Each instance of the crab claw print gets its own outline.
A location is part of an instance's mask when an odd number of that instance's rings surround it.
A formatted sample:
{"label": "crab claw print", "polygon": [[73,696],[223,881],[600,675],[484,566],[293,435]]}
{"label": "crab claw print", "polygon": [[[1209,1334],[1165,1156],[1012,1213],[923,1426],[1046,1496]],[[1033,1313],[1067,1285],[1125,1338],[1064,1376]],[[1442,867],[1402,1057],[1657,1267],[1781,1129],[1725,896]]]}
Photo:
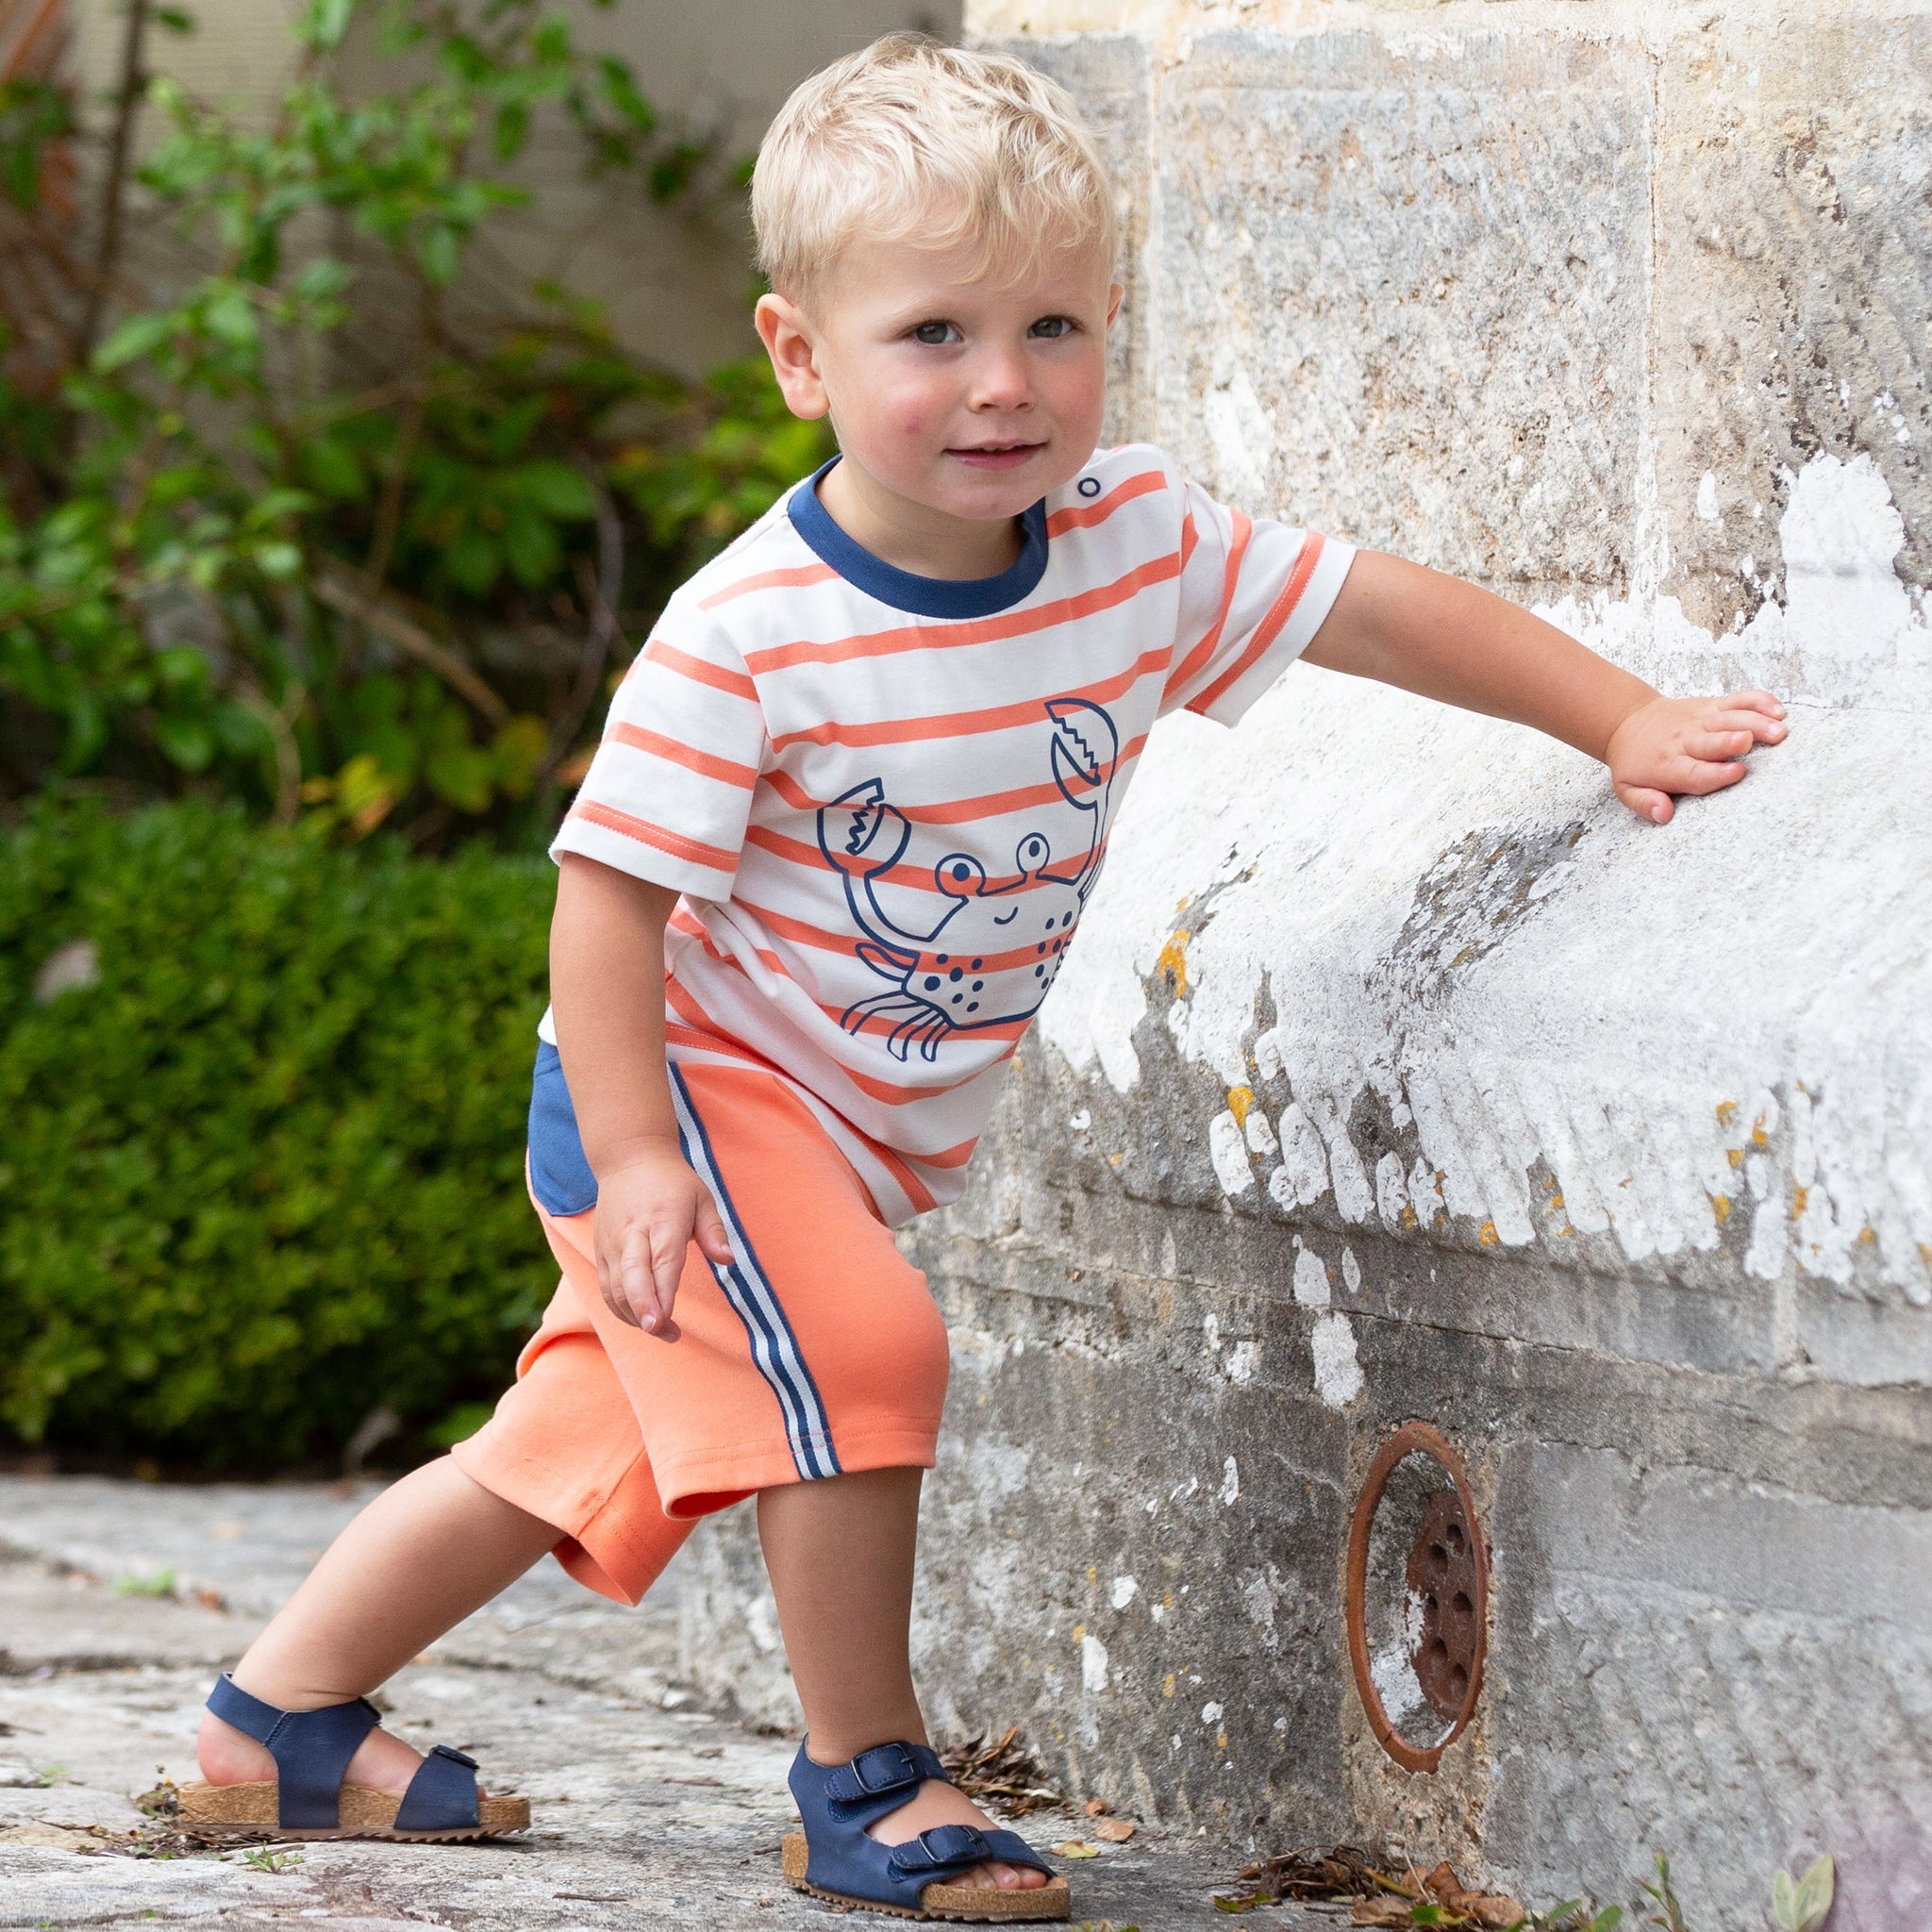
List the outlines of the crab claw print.
{"label": "crab claw print", "polygon": [[825,858],[841,875],[852,916],[866,936],[857,954],[890,987],[844,1010],[841,1023],[849,1033],[884,1025],[890,1053],[904,1062],[915,1050],[929,1063],[951,1035],[1031,1019],[1054,983],[1101,862],[1110,791],[1119,762],[1120,735],[1105,708],[1085,699],[1058,698],[1041,707],[1050,733],[1047,758],[1055,785],[1065,801],[1091,820],[1078,861],[1058,871],[1046,831],[1027,831],[1013,853],[1014,876],[993,885],[985,861],[969,852],[949,853],[934,867],[934,882],[949,906],[929,932],[908,932],[881,905],[875,884],[900,861],[911,835],[907,819],[886,801],[880,779],[866,780],[817,812],[819,842]]}

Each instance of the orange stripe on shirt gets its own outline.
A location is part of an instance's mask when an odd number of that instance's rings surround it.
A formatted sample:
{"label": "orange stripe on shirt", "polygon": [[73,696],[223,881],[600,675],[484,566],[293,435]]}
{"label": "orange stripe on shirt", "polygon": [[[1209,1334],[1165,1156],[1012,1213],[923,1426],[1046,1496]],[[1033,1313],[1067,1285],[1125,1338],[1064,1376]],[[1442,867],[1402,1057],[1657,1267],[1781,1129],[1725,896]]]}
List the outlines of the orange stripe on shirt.
{"label": "orange stripe on shirt", "polygon": [[1129,477],[1095,500],[1053,512],[1046,521],[1046,532],[1049,540],[1072,529],[1091,527],[1103,522],[1125,502],[1167,487],[1164,472],[1153,470]]}
{"label": "orange stripe on shirt", "polygon": [[767,589],[800,588],[824,581],[839,575],[830,565],[821,562],[811,564],[754,573],[699,600],[698,608],[711,610],[741,596]]}
{"label": "orange stripe on shirt", "polygon": [[[823,874],[829,869],[818,846],[791,839],[768,827],[754,824],[747,829],[746,843],[776,858]],[[908,887],[940,896],[941,891],[932,868],[900,862],[881,873],[870,875],[876,881]],[[985,893],[999,893],[1021,884],[1024,874],[989,875],[984,886]],[[1108,844],[1104,841],[1099,857],[1104,858]]]}
{"label": "orange stripe on shirt", "polygon": [[1308,532],[1285,587],[1257,630],[1239,661],[1204,691],[1189,702],[1187,708],[1203,713],[1257,662],[1291,618],[1309,582],[1324,549],[1324,540],[1318,533]]}
{"label": "orange stripe on shirt", "polygon": [[[719,1043],[719,1051],[732,1051],[775,1073],[783,1071],[740,1041],[718,1022],[675,975],[666,977],[667,1003],[695,1031],[684,1043]],[[990,1069],[983,1067],[958,1080],[929,1086],[881,1080],[840,1061],[827,1060],[833,1073],[861,1093],[887,1106],[901,1107],[944,1096],[981,1078]],[[673,1027],[667,1026],[667,1040],[674,1037]]]}
{"label": "orange stripe on shirt", "polygon": [[598,802],[579,800],[567,816],[606,828],[690,862],[729,874],[738,864],[738,854],[697,841]]}
{"label": "orange stripe on shirt", "polygon": [[1233,512],[1233,539],[1224,569],[1223,599],[1213,623],[1169,679],[1168,693],[1184,686],[1209,662],[1221,637],[1238,591],[1241,569],[1252,533],[1252,523],[1238,509]]}
{"label": "orange stripe on shirt", "polygon": [[1036,699],[968,711],[858,724],[829,723],[775,736],[770,741],[774,753],[804,742],[858,747],[927,741],[1041,724],[1048,698],[1067,697],[1103,705],[1122,695],[1141,678],[1167,670],[1173,647],[1161,646],[1145,652],[1120,675],[1071,691],[1054,691]]}
{"label": "orange stripe on shirt", "polygon": [[[1064,794],[1056,781],[1048,781],[1002,792],[923,805],[899,804],[894,808],[911,822],[931,824],[951,824],[996,817],[1064,799]],[[789,774],[775,768],[767,774],[772,791],[799,811],[816,811],[822,803],[810,797]],[[1146,742],[1144,734],[1122,749],[1116,770],[1139,757]]]}
{"label": "orange stripe on shirt", "polygon": [[[791,916],[758,905],[735,887],[732,901],[779,938],[800,945],[856,958],[860,940],[857,934],[825,930]],[[974,955],[981,963],[975,971],[1000,972],[1030,963],[1041,956],[1041,943],[1029,938],[1026,942],[1008,951]],[[919,951],[926,942],[911,938],[892,941],[908,951]],[[679,913],[673,920],[674,926],[686,915]],[[690,930],[702,931],[694,920]],[[943,943],[943,938],[931,941],[934,946]]]}
{"label": "orange stripe on shirt", "polygon": [[722,691],[756,702],[758,697],[757,689],[751,678],[682,651],[658,638],[648,641],[631,667],[646,661]]}
{"label": "orange stripe on shirt", "polygon": [[709,778],[748,790],[755,785],[758,774],[753,767],[708,754],[650,730],[626,724],[617,724],[608,734],[611,740]]}
{"label": "orange stripe on shirt", "polygon": [[1025,636],[1116,607],[1156,584],[1174,578],[1180,572],[1180,558],[1177,552],[1146,562],[1108,584],[1029,609],[1021,609],[980,620],[948,622],[941,625],[906,626],[824,641],[802,641],[746,654],[745,662],[752,672],[764,674],[804,664],[828,664],[913,651],[958,648]]}

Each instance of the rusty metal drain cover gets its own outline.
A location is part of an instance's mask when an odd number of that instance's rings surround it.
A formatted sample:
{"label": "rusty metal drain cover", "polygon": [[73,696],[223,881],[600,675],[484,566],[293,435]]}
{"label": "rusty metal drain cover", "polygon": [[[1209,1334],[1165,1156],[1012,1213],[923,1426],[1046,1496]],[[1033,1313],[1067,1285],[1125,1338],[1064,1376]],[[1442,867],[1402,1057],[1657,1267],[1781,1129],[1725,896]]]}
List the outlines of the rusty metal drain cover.
{"label": "rusty metal drain cover", "polygon": [[1372,1731],[1392,1759],[1412,1772],[1434,1771],[1448,1744],[1469,1724],[1479,1696],[1487,1645],[1489,1551],[1461,1460],[1439,1430],[1424,1423],[1410,1423],[1396,1431],[1377,1451],[1356,1503],[1350,1527],[1343,1605],[1355,1683]]}
{"label": "rusty metal drain cover", "polygon": [[1429,1706],[1445,1721],[1453,1721],[1463,1707],[1474,1672],[1479,1667],[1480,1631],[1475,1607],[1480,1589],[1473,1539],[1455,1490],[1439,1490],[1428,1499],[1405,1572],[1410,1599],[1421,1605],[1421,1629],[1412,1667]]}

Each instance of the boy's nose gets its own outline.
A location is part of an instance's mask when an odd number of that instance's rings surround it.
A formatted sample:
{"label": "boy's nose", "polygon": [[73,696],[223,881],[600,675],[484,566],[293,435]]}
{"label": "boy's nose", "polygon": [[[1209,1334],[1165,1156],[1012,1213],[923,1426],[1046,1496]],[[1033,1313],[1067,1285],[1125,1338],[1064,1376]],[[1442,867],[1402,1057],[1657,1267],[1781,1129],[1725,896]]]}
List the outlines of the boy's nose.
{"label": "boy's nose", "polygon": [[1023,358],[1017,356],[994,352],[987,355],[974,368],[971,394],[971,407],[980,410],[1028,408],[1033,401],[1030,381]]}

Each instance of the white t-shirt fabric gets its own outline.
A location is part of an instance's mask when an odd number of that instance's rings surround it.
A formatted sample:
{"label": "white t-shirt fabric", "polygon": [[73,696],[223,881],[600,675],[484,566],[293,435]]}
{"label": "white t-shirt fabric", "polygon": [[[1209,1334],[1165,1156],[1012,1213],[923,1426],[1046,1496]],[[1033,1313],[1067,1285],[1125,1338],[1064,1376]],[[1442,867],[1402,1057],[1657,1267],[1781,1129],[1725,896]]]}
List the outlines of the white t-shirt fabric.
{"label": "white t-shirt fabric", "polygon": [[600,747],[553,845],[680,892],[666,943],[667,1044],[672,1060],[762,1066],[791,1082],[857,1169],[890,1225],[955,1198],[1016,1045],[1052,987],[1107,854],[1109,833],[1154,722],[1182,707],[1231,726],[1307,645],[1331,608],[1356,554],[1346,543],[1221,506],[1146,444],[1097,451],[1079,475],[1024,514],[1022,556],[998,576],[962,582],[916,576],[873,557],[833,523],[809,477],[675,592],[613,699]]}

